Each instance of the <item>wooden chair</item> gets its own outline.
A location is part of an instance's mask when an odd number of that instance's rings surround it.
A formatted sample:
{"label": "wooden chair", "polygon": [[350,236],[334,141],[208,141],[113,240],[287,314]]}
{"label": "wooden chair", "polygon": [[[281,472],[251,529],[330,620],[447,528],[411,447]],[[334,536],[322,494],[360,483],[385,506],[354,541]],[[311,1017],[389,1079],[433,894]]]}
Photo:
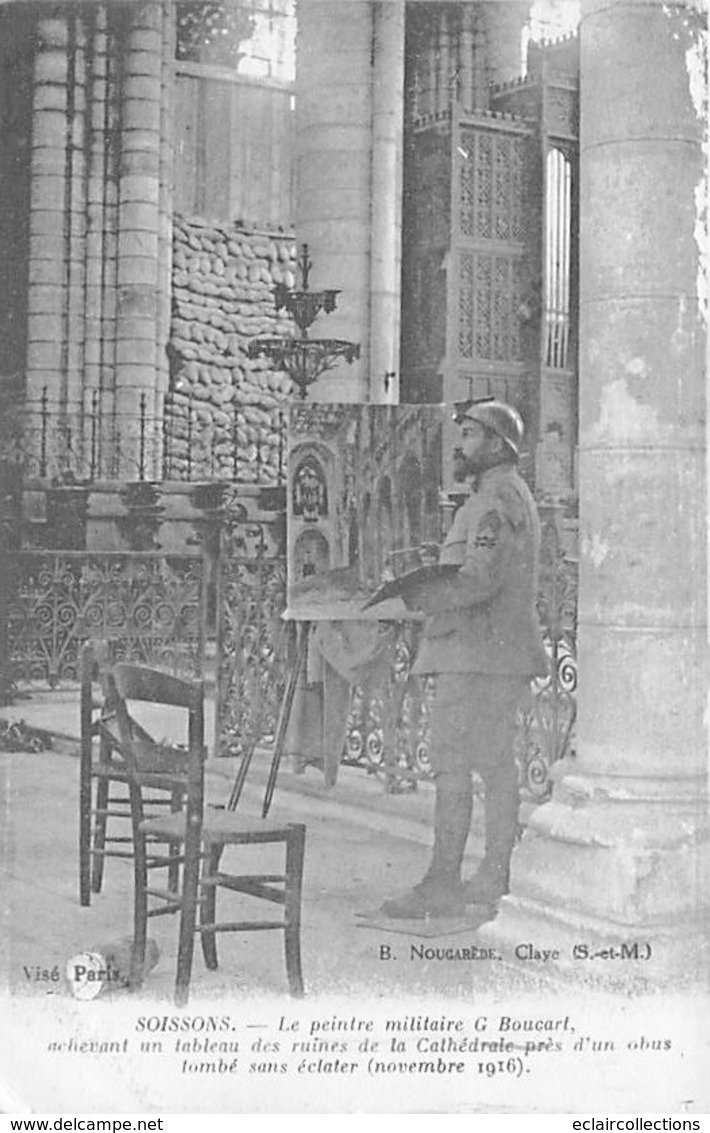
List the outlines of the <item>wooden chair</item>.
{"label": "wooden chair", "polygon": [[[149,917],[180,912],[175,998],[179,1006],[187,1002],[191,976],[195,931],[200,933],[205,964],[213,970],[218,966],[216,939],[217,933],[283,930],[289,991],[295,996],[303,995],[300,947],[300,920],[305,828],[302,824],[278,824],[260,819],[244,820],[227,810],[204,806],[204,750],[203,684],[173,677],[153,669],[118,663],[109,673],[109,690],[116,714],[117,748],[127,767],[133,825],[135,898],[131,986],[141,986]],[[188,710],[188,739],[185,760],[176,765],[173,778],[175,789],[183,789],[185,801],[184,811],[163,817],[145,818],[143,792],[152,784],[154,773],[141,767],[141,747],[127,702],[151,701]],[[278,842],[285,847],[285,867],[280,873],[239,873],[220,867],[226,846],[261,845]],[[221,921],[217,919],[217,890],[223,888],[283,906],[283,917]],[[182,884],[161,889],[149,883],[150,869],[173,864],[175,859],[151,860],[146,850],[147,839],[181,844]],[[149,898],[157,899],[161,903],[149,908]]]}
{"label": "wooden chair", "polygon": [[[129,824],[131,817],[126,764],[115,749],[115,738],[108,725],[115,712],[105,698],[105,678],[109,668],[109,644],[102,640],[91,640],[82,647],[80,663],[80,749],[79,828],[79,877],[80,905],[90,905],[91,893],[100,893],[103,884],[105,859],[109,857],[133,859],[133,835]],[[161,764],[165,764],[165,743],[158,745],[147,732],[134,722],[135,742],[142,744],[144,759],[150,759],[153,752],[160,753],[160,761],[152,768],[157,774],[148,800],[151,811],[165,807],[176,813],[183,805],[183,790],[170,777],[162,780],[157,777]],[[170,882],[177,886],[177,866],[173,865]],[[115,819],[122,833],[109,833],[109,820],[113,831]],[[172,847],[173,858],[177,853],[177,847]]]}

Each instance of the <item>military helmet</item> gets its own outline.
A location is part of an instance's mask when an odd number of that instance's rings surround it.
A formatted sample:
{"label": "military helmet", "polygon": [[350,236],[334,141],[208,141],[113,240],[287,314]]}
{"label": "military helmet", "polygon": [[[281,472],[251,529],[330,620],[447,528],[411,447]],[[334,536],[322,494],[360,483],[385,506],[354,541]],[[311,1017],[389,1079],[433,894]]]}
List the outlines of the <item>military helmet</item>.
{"label": "military helmet", "polygon": [[455,406],[454,421],[458,424],[462,424],[464,420],[476,421],[502,439],[515,456],[519,458],[524,432],[524,425],[521,416],[512,406],[494,398],[477,399],[459,403]]}

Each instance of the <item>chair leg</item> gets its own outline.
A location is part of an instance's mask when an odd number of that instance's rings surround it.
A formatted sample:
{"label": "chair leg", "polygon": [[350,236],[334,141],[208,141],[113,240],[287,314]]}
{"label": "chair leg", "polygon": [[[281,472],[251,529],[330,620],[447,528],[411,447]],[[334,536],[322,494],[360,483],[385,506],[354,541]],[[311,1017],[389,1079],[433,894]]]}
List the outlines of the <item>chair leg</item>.
{"label": "chair leg", "polygon": [[105,857],[105,849],[107,822],[106,810],[108,805],[109,790],[110,784],[108,779],[99,778],[97,782],[96,797],[96,812],[103,812],[94,814],[94,824],[92,854],[92,872],[91,887],[94,893],[99,893],[102,887]]}
{"label": "chair leg", "polygon": [[[168,889],[172,892],[179,893],[180,879],[180,866],[178,861],[171,861],[168,867]],[[182,808],[183,795],[181,790],[176,790],[172,792],[171,803],[171,813],[178,813]],[[181,846],[179,842],[171,842],[169,845],[169,855],[170,859],[179,857],[181,852]]]}
{"label": "chair leg", "polygon": [[167,868],[168,872],[168,890],[173,893],[178,893],[180,888],[180,863],[179,859],[181,848],[180,842],[170,842],[169,845],[168,855],[171,860]]}
{"label": "chair leg", "polygon": [[303,997],[304,991],[301,963],[300,932],[302,880],[305,842],[305,826],[295,824],[289,831],[286,846],[285,932],[285,958],[290,994],[295,997]]}
{"label": "chair leg", "polygon": [[201,859],[200,851],[201,831],[197,830],[197,838],[195,842],[195,832],[190,830],[189,825],[184,849],[185,859],[183,870],[183,884],[178,947],[175,1000],[177,1006],[184,1006],[188,1000],[193,958]]}
{"label": "chair leg", "polygon": [[79,808],[79,882],[80,906],[89,906],[91,897],[91,767],[82,751],[80,767]]}
{"label": "chair leg", "polygon": [[[216,918],[217,885],[207,884],[208,880],[214,878],[218,871],[221,857],[224,847],[220,845],[211,845],[208,850],[205,861],[205,872],[201,889],[200,910],[200,924],[215,924]],[[201,944],[205,965],[210,970],[216,970],[218,966],[218,959],[215,932],[201,930]]]}
{"label": "chair leg", "polygon": [[142,835],[134,839],[134,923],[130,971],[130,988],[137,991],[142,985],[145,966],[148,912],[148,878],[146,844],[145,839]]}

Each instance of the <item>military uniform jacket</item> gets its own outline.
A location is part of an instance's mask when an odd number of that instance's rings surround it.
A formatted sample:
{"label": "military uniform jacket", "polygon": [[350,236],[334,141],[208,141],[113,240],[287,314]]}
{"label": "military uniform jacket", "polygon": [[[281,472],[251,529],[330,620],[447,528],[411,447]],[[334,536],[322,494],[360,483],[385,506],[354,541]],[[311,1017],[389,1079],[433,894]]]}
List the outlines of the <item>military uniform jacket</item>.
{"label": "military uniform jacket", "polygon": [[428,615],[414,673],[436,672],[535,675],[548,671],[535,604],[538,587],[540,540],[540,526],[535,503],[528,488],[513,465],[503,464],[484,471],[477,486],[457,513],[440,554],[440,564],[461,564],[455,576],[422,584],[409,602]]}

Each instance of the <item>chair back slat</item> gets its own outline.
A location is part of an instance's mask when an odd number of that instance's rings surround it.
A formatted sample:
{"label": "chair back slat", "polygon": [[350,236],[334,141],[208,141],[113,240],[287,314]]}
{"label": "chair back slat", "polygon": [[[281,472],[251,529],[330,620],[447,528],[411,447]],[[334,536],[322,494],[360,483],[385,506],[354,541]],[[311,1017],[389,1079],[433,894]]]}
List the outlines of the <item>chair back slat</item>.
{"label": "chair back slat", "polygon": [[[184,787],[188,813],[201,820],[204,790],[204,690],[202,682],[190,682],[150,668],[118,663],[107,674],[106,703],[115,719],[104,720],[104,725],[115,737],[115,745],[135,786],[149,785],[150,775],[171,776]],[[183,748],[168,742],[158,742],[131,716],[126,700],[159,703],[167,707],[188,708],[187,746]]]}
{"label": "chair back slat", "polygon": [[112,670],[117,692],[122,699],[153,702],[190,709],[202,702],[204,695],[202,682],[188,681],[162,671],[144,666],[121,662],[116,664]]}

